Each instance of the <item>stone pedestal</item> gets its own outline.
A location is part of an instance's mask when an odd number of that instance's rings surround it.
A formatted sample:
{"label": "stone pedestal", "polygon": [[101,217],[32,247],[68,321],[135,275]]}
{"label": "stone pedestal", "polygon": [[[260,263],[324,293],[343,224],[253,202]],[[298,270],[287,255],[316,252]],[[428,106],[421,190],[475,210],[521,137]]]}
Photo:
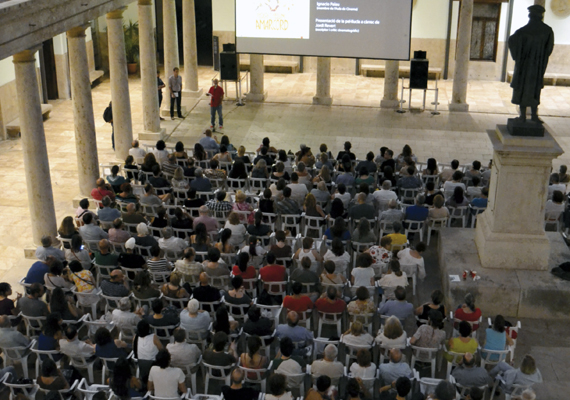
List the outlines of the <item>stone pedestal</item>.
{"label": "stone pedestal", "polygon": [[493,165],[487,210],[478,216],[475,240],[482,266],[486,268],[536,270],[544,270],[548,268],[550,245],[544,230],[545,204],[548,192],[547,187],[553,159],[561,155],[563,151],[547,129],[544,137],[520,137],[510,135],[505,125],[499,125],[495,131],[488,130],[488,134],[494,148]]}
{"label": "stone pedestal", "polygon": [[85,38],[86,38],[85,30],[88,26],[82,26],[67,31],[67,36],[69,51],[69,58],[71,89],[73,105],[75,132],[75,139],[78,169],[78,179],[80,192],[82,196],[90,197],[91,190],[96,186],[96,181],[99,176],[99,168],[96,137],[91,90],[91,86]]}
{"label": "stone pedestal", "polygon": [[466,101],[469,76],[470,48],[471,42],[472,23],[473,13],[473,0],[462,0],[461,3],[456,51],[454,77],[451,103],[449,105],[449,110],[465,112],[469,111],[469,106]]}
{"label": "stone pedestal", "polygon": [[399,61],[387,60],[385,66],[384,91],[384,96],[380,103],[381,108],[399,108],[398,92],[399,70]]}
{"label": "stone pedestal", "polygon": [[57,234],[57,229],[49,163],[47,151],[37,76],[36,71],[36,61],[34,55],[39,48],[30,50],[25,50],[13,55],[13,61],[15,68],[16,88],[18,95],[18,106],[21,134],[23,159],[26,177],[28,201],[34,245],[41,245],[41,236],[50,234],[54,240]]}
{"label": "stone pedestal", "polygon": [[113,115],[113,121],[115,140],[115,153],[117,158],[124,161],[127,156],[133,139],[132,128],[132,121],[126,60],[123,24],[123,19],[122,15],[125,9],[125,7],[111,12],[106,15],[107,23],[109,56],[110,80]]}
{"label": "stone pedestal", "polygon": [[161,138],[164,133],[160,126],[158,99],[157,82],[156,73],[157,75],[156,53],[154,37],[153,20],[153,9],[152,0],[138,0],[139,29],[140,65],[142,92],[144,133],[153,134]]}
{"label": "stone pedestal", "polygon": [[267,94],[264,90],[264,59],[263,55],[255,54],[250,54],[250,90],[246,97],[246,101],[258,102],[264,102]]}
{"label": "stone pedestal", "polygon": [[184,56],[184,81],[185,85],[182,92],[183,97],[189,97],[196,98],[202,96],[203,90],[199,86],[198,76],[197,55],[196,30],[195,11],[195,0],[183,0],[183,34]]}
{"label": "stone pedestal", "polygon": [[331,59],[327,57],[317,57],[317,85],[316,96],[313,97],[313,105],[332,105],[333,101],[330,90],[331,68]]}

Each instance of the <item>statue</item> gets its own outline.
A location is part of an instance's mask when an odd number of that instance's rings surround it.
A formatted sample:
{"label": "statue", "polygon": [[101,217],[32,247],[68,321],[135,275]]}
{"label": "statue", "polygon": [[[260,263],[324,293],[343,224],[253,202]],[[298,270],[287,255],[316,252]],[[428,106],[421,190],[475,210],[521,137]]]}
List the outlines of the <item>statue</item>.
{"label": "statue", "polygon": [[540,102],[540,95],[549,57],[553,51],[554,43],[554,34],[552,29],[543,22],[544,7],[537,5],[528,6],[529,14],[529,21],[527,25],[517,30],[508,40],[508,45],[515,64],[513,78],[511,84],[513,91],[512,103],[520,106],[520,113],[519,122],[526,122],[526,108],[531,107],[531,120],[536,123],[543,123],[538,117],[538,106]]}

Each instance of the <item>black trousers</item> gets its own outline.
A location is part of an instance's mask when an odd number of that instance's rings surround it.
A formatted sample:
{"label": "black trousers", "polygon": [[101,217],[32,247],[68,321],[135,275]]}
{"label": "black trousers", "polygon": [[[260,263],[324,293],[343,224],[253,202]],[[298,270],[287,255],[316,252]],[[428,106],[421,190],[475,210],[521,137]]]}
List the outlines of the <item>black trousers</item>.
{"label": "black trousers", "polygon": [[162,102],[163,98],[163,94],[162,91],[158,91],[158,95],[159,109],[160,109]]}
{"label": "black trousers", "polygon": [[170,107],[170,111],[171,117],[174,117],[174,105],[176,102],[177,110],[177,114],[179,118],[182,118],[181,109],[181,92],[172,92],[179,95],[176,96],[171,98]]}

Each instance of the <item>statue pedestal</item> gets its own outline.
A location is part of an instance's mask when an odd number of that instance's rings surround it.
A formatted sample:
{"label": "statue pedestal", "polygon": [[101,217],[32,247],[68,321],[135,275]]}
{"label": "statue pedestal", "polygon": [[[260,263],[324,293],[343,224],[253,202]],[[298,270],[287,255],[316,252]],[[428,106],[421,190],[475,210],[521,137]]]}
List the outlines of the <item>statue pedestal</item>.
{"label": "statue pedestal", "polygon": [[488,134],[494,148],[492,173],[487,210],[478,216],[475,241],[483,268],[547,270],[549,260],[550,244],[544,230],[545,205],[548,192],[548,182],[553,159],[561,155],[563,151],[551,134],[546,129],[544,137],[520,136],[512,136],[505,125],[498,125],[495,131],[488,130]]}
{"label": "statue pedestal", "polygon": [[545,130],[544,126],[540,123],[529,120],[523,121],[517,118],[510,118],[507,122],[507,129],[509,133],[513,136],[544,137]]}

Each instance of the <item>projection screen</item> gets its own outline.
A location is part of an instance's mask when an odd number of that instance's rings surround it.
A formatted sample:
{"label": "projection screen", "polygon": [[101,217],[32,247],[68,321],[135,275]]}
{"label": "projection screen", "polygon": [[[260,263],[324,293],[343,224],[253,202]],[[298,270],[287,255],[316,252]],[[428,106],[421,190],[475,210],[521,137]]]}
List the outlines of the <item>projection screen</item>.
{"label": "projection screen", "polygon": [[236,51],[240,53],[339,57],[375,59],[409,60],[410,54],[412,0],[343,0],[333,1],[311,0],[236,0]]}

